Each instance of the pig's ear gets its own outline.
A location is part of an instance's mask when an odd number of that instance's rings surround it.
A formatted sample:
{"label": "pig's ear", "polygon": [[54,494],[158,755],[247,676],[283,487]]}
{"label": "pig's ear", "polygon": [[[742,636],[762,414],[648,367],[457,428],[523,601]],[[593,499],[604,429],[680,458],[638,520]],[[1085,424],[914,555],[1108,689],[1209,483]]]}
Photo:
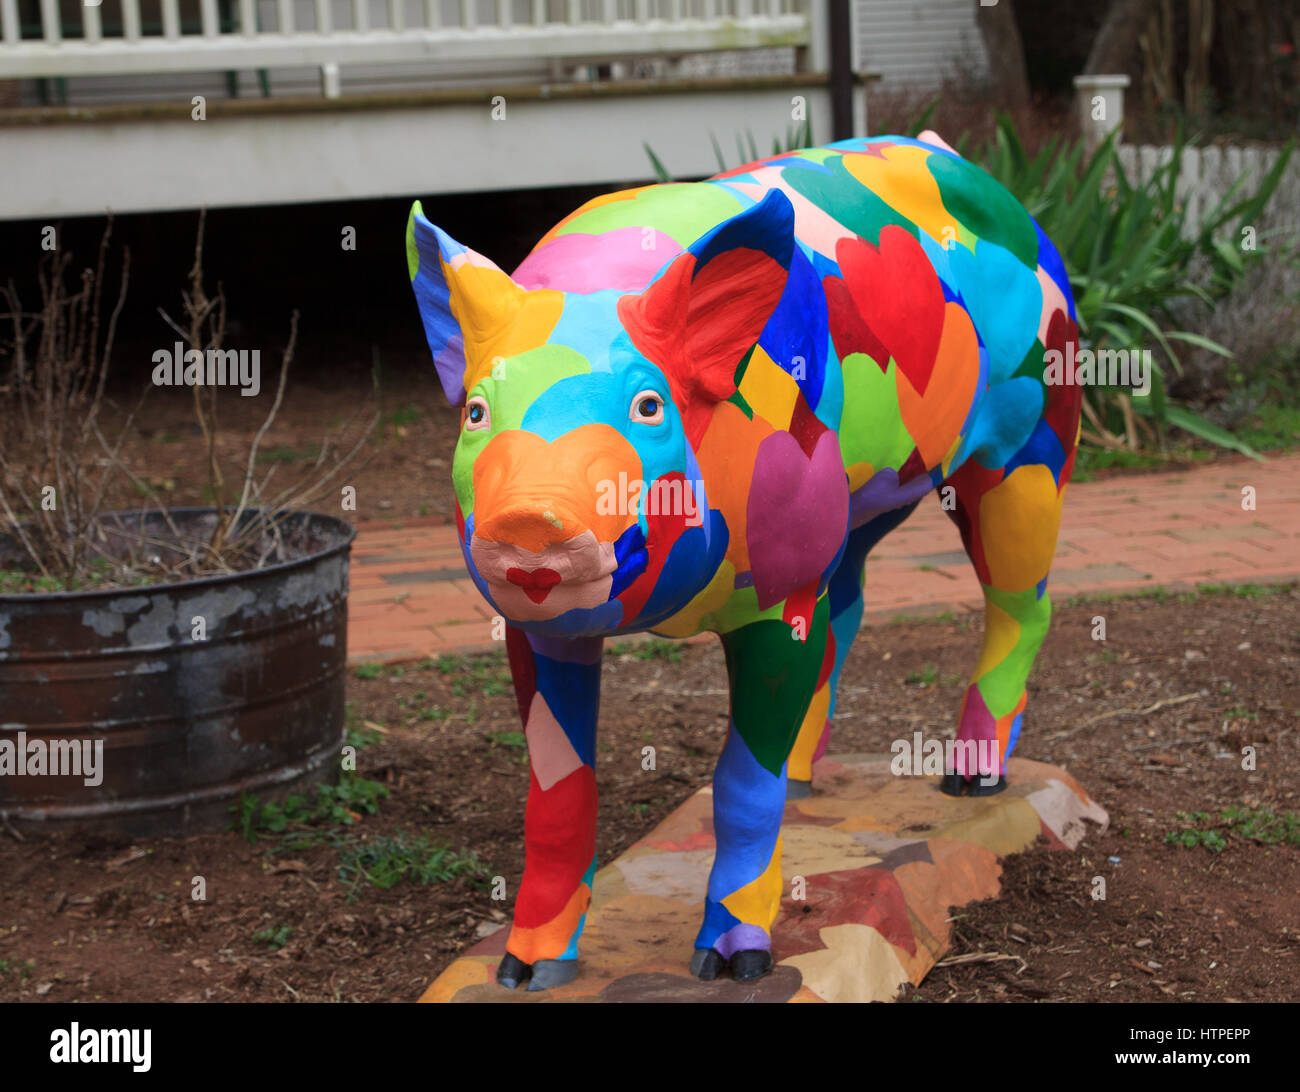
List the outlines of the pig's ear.
{"label": "pig's ear", "polygon": [[525,293],[510,277],[485,257],[455,241],[425,218],[419,201],[413,204],[408,222],[406,242],[408,270],[432,356],[446,396],[454,406],[465,402],[466,349],[487,341],[511,321],[521,307]]}
{"label": "pig's ear", "polygon": [[618,307],[620,318],[638,351],[665,372],[693,443],[706,425],[709,409],[735,392],[734,374],[742,359],[759,338],[780,299],[787,280],[794,245],[792,204],[784,193],[773,189],[757,204],[719,225],[677,258],[642,294],[622,297]]}

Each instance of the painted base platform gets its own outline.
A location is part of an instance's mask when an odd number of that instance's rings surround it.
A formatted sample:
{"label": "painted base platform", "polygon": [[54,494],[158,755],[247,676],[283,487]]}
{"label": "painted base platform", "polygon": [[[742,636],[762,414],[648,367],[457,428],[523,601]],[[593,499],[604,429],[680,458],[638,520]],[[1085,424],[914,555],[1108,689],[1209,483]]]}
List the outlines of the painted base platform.
{"label": "painted base platform", "polygon": [[[1041,833],[1054,848],[1077,848],[1092,821],[1104,831],[1109,817],[1064,769],[1013,757],[1009,764],[1009,788],[998,796],[952,798],[938,791],[938,777],[897,777],[890,773],[890,756],[846,755],[823,759],[814,769],[814,795],[788,803],[783,824],[785,895],[773,934],[775,969],[756,982],[699,982],[688,971],[714,849],[711,789],[703,788],[645,838],[595,875],[592,902],[581,944],[581,972],[574,982],[549,991],[508,990],[495,984],[495,972],[510,932],[507,925],[473,947],[439,976],[420,999],[426,1002],[508,1002],[575,1001],[690,1002],[887,1001],[907,982],[919,983],[950,947],[950,908],[995,896],[1000,891],[1001,857],[1029,848]],[[797,899],[796,877],[803,877],[803,899]]]}

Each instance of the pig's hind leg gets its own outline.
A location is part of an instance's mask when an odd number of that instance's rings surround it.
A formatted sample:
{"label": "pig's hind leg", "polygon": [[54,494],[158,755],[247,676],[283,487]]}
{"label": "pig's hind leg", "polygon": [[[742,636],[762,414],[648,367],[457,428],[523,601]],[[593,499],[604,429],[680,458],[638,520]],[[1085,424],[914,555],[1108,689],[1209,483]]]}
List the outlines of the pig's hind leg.
{"label": "pig's hind leg", "polygon": [[[1027,700],[1026,683],[1049,627],[1052,606],[1046,587],[1055,552],[1063,494],[1072,463],[1040,433],[1002,468],[988,469],[971,459],[947,479],[956,491],[956,506],[947,510],[961,530],[963,542],[980,580],[985,602],[984,638],[981,653],[962,701],[955,753],[940,787],[949,795],[991,795],[1006,788],[1006,763],[1019,738]],[[1044,461],[1026,461],[1026,456],[1047,451],[1057,456]]]}
{"label": "pig's hind leg", "polygon": [[842,668],[859,629],[864,611],[864,569],[868,554],[883,537],[902,523],[917,508],[918,501],[879,515],[850,532],[845,550],[828,585],[830,662],[809,705],[788,763],[787,799],[797,799],[811,795],[812,765],[824,754],[829,743],[831,724],[836,709],[838,684]]}

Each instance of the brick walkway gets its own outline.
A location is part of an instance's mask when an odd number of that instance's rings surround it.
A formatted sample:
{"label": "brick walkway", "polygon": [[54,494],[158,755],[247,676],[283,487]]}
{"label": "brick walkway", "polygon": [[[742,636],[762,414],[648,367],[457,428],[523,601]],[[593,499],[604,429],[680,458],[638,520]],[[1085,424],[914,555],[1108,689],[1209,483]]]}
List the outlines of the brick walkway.
{"label": "brick walkway", "polygon": [[[1300,578],[1300,454],[1256,462],[1242,458],[1178,473],[1116,477],[1069,486],[1051,588],[1058,597],[1091,592],[1128,592],[1148,587],[1183,588],[1202,583],[1277,582]],[[492,648],[491,612],[466,575],[453,525],[429,519],[362,524],[352,552],[349,640],[350,661],[417,659],[444,653]],[[904,615],[983,609],[978,583],[961,547],[958,531],[934,500],[927,499],[909,521],[883,541],[867,564],[867,619],[878,622]],[[1254,511],[1242,509],[1244,486],[1254,487]]]}

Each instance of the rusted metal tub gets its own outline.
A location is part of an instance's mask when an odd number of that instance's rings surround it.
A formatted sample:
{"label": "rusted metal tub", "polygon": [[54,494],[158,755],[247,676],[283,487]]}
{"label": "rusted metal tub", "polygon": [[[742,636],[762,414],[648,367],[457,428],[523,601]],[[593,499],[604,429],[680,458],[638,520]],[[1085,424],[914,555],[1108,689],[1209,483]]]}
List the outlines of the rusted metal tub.
{"label": "rusted metal tub", "polygon": [[[344,727],[348,557],[355,531],[341,518],[295,512],[281,524],[288,558],[259,570],[136,589],[0,596],[0,750],[22,763],[17,772],[6,772],[0,752],[0,817],[20,828],[71,824],[137,835],[167,835],[226,829],[241,791],[273,796],[336,776]],[[215,517],[210,509],[181,509],[171,514],[182,534],[206,535]],[[102,518],[139,533],[141,516],[117,512]],[[159,516],[150,515],[142,527],[152,538],[169,535]],[[34,772],[42,754],[46,773]]]}

